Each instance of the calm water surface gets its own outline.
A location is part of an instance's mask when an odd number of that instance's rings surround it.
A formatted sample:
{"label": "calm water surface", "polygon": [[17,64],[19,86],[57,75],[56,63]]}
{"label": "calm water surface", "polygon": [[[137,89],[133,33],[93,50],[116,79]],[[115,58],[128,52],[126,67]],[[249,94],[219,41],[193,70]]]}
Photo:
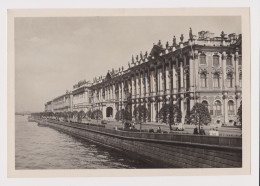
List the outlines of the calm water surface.
{"label": "calm water surface", "polygon": [[95,169],[118,168],[150,168],[146,164],[126,157],[119,152],[100,146],[93,144],[93,143],[76,138],[48,127],[40,127],[34,122],[27,122],[27,116],[16,116],[15,135],[15,163],[16,169]]}

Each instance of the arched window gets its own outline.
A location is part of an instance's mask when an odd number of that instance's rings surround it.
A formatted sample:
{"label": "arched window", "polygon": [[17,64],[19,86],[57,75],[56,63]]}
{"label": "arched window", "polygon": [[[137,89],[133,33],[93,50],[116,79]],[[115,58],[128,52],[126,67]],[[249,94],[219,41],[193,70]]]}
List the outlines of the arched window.
{"label": "arched window", "polygon": [[205,72],[204,74],[203,72],[200,76],[200,84],[202,88],[203,88],[207,87],[207,83],[206,80],[207,82],[206,76]]}
{"label": "arched window", "polygon": [[205,101],[202,101],[202,103],[205,107],[209,108],[207,107],[209,106],[207,101],[203,100]]}
{"label": "arched window", "polygon": [[219,56],[218,55],[214,55],[213,58],[213,66],[217,67],[218,65],[219,67]]}
{"label": "arched window", "polygon": [[200,64],[202,65],[206,65],[206,55],[205,54],[201,54],[200,57]]}
{"label": "arched window", "polygon": [[220,86],[220,79],[219,74],[215,73],[213,76],[213,84],[214,88],[219,88]]}
{"label": "arched window", "polygon": [[233,115],[234,113],[234,102],[231,100],[229,100],[228,103],[228,113],[229,115]]}
{"label": "arched window", "polygon": [[218,115],[216,116],[221,115],[221,102],[217,100],[216,102],[215,100],[215,115]]}
{"label": "arched window", "polygon": [[242,87],[242,74],[239,74],[239,86]]}
{"label": "arched window", "polygon": [[232,56],[229,55],[228,57],[227,55],[226,64],[232,66]]}
{"label": "arched window", "polygon": [[233,86],[233,79],[232,74],[228,74],[227,77],[227,86],[228,88],[232,88]]}

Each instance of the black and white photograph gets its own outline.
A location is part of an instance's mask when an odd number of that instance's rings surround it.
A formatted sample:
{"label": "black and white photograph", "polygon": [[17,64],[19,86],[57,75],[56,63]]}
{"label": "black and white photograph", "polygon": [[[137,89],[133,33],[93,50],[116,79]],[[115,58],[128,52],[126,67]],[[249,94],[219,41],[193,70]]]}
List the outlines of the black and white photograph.
{"label": "black and white photograph", "polygon": [[16,16],[12,13],[13,22],[10,22],[13,36],[9,46],[13,48],[13,66],[8,66],[14,74],[11,83],[14,90],[10,95],[14,105],[12,122],[13,139],[9,161],[13,160],[12,167],[14,171],[43,170],[137,170],[174,170],[175,172],[189,170],[202,170],[231,171],[227,174],[237,174],[244,169],[249,170],[250,152],[250,145],[246,139],[250,138],[250,96],[246,95],[250,92],[250,66],[249,47],[245,49],[248,43],[248,29],[244,24],[249,11],[243,9],[243,14],[226,15],[225,13],[214,15],[180,15],[138,14],[110,15],[95,13],[90,16]]}

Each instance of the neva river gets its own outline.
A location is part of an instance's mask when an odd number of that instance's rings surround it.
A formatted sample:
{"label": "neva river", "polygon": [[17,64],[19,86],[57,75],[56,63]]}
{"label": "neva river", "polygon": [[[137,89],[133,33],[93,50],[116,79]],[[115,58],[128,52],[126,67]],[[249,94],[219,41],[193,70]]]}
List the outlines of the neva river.
{"label": "neva river", "polygon": [[150,168],[146,164],[127,158],[122,154],[109,149],[71,136],[48,127],[40,127],[34,122],[27,122],[27,116],[16,116],[15,135],[15,165],[16,169],[95,169],[118,168]]}

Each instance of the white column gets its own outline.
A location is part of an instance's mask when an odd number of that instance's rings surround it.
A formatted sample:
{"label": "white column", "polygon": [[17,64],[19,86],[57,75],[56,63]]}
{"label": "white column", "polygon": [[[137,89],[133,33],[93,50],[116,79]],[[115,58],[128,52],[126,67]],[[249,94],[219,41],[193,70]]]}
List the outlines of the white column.
{"label": "white column", "polygon": [[132,87],[131,92],[133,98],[135,95],[135,93],[134,88],[135,90],[134,83],[134,77],[135,76],[131,77],[131,85]]}
{"label": "white column", "polygon": [[154,123],[156,120],[156,113],[155,106],[156,102],[152,102],[151,105],[151,112],[152,110],[151,115],[151,119]]}
{"label": "white column", "polygon": [[227,124],[228,122],[228,114],[227,103],[227,99],[225,96],[224,101],[224,123]]}
{"label": "white column", "polygon": [[184,85],[183,84],[184,80],[183,73],[183,63],[184,62],[180,61],[180,81],[181,89],[183,89]]}
{"label": "white column", "polygon": [[150,92],[149,91],[149,68],[146,75],[146,84],[145,82],[146,86],[146,96],[148,96]]}
{"label": "white column", "polygon": [[176,94],[177,92],[177,88],[176,87],[177,83],[176,70],[177,62],[176,65],[173,65],[172,72],[173,87],[173,93]]}
{"label": "white column", "polygon": [[237,51],[235,54],[235,59],[234,57],[235,61],[234,59],[235,63],[235,87],[239,87],[239,72],[238,68],[239,64],[238,65],[239,61],[239,56]]}
{"label": "white column", "polygon": [[[166,87],[165,85],[166,89],[167,94],[169,90],[170,81],[169,74],[169,68],[170,70],[169,66],[166,66],[165,73],[165,79]],[[169,65],[170,65],[170,64],[169,63]]]}
{"label": "white column", "polygon": [[194,56],[195,57],[194,61],[194,65],[195,77],[194,75],[195,81],[194,80],[195,83],[195,87],[199,88],[197,87],[199,87],[199,82],[198,84],[199,80],[198,69],[199,64],[198,59],[198,53],[196,50]]}
{"label": "white column", "polygon": [[142,79],[143,75],[142,76],[141,72],[139,72],[139,82],[140,88],[139,86],[140,92],[139,90],[140,97],[139,95],[140,99],[142,97],[143,89],[142,91],[143,87],[143,83]]}
{"label": "white column", "polygon": [[161,75],[161,69],[157,69],[157,82],[158,88],[157,89],[160,94],[161,88],[161,81],[162,83],[161,78],[162,73]]}
{"label": "white column", "polygon": [[113,82],[112,89],[112,93],[113,91],[112,96],[113,94],[112,98],[115,99],[115,84]]}
{"label": "white column", "polygon": [[139,82],[138,75],[135,75],[135,92],[136,98],[139,94],[139,84],[138,86]]}
{"label": "white column", "polygon": [[189,58],[189,76],[190,88],[189,88],[193,95],[194,96],[190,96],[191,100],[190,98],[190,109],[191,111],[194,105],[194,99],[193,99],[195,95],[193,94],[195,94],[194,91],[195,90],[194,83],[195,78],[194,77],[194,64],[193,55],[190,55]]}
{"label": "white column", "polygon": [[155,80],[154,75],[155,71],[152,71],[150,74],[150,81],[151,81],[150,85],[151,87],[150,88],[152,93],[156,91],[154,90]]}
{"label": "white column", "polygon": [[122,85],[121,90],[122,94],[121,92],[122,96],[122,100],[123,102],[125,97],[124,90],[124,79],[121,83],[121,87]]}
{"label": "white column", "polygon": [[121,99],[121,83],[118,83],[118,100],[120,103]]}
{"label": "white column", "polygon": [[223,52],[222,55],[222,66],[223,74],[222,78],[223,77],[222,81],[223,91],[225,89],[226,85],[225,80],[226,82],[226,62],[227,56],[225,52]]}

